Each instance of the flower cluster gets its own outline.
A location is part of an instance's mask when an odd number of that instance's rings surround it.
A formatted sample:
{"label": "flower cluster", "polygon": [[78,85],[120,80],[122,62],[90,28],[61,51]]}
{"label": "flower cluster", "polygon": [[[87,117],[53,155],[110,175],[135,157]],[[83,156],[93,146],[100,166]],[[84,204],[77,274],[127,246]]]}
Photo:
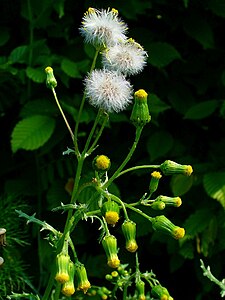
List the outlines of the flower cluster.
{"label": "flower cluster", "polygon": [[84,42],[91,43],[102,55],[102,64],[103,68],[99,70],[92,70],[88,75],[84,81],[85,86],[86,96],[89,100],[90,104],[107,112],[118,112],[123,110],[128,106],[131,101],[133,91],[130,83],[126,78],[127,75],[135,75],[142,71],[146,63],[147,57],[147,53],[139,43],[135,42],[132,38],[128,38],[126,35],[128,28],[126,24],[118,17],[118,11],[114,9],[99,10],[90,7],[84,15],[80,29],[81,34],[84,38]]}

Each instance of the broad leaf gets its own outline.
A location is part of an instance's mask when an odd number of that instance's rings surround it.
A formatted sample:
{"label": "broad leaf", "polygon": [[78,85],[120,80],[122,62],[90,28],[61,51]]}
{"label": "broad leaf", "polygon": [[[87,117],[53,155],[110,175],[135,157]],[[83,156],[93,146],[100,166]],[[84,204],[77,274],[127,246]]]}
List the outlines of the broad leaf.
{"label": "broad leaf", "polygon": [[166,131],[159,131],[157,132],[152,134],[152,136],[148,139],[147,146],[148,154],[149,152],[152,161],[153,161],[158,158],[163,156],[172,148],[173,144],[173,137]]}
{"label": "broad leaf", "polygon": [[188,192],[191,187],[192,187],[193,181],[193,176],[186,176],[179,174],[180,175],[175,175],[172,177],[170,185],[174,196],[179,196],[183,195]]}
{"label": "broad leaf", "polygon": [[188,17],[184,23],[184,28],[185,30],[188,34],[202,45],[204,49],[213,48],[214,44],[214,40],[213,31],[211,27],[207,21],[201,16],[197,14],[192,14],[192,15]]}
{"label": "broad leaf", "polygon": [[33,81],[37,83],[42,83],[44,82],[46,78],[46,74],[45,74],[44,70],[43,70],[40,68],[33,68],[28,66],[26,69],[26,74],[28,77],[29,78]]}
{"label": "broad leaf", "polygon": [[17,48],[13,49],[9,56],[9,62],[12,63],[23,63],[27,61],[28,47],[29,46],[24,45],[22,46],[18,46]]}
{"label": "broad leaf", "polygon": [[178,51],[170,44],[163,42],[154,42],[156,43],[151,43],[149,47],[150,51],[151,51],[149,55],[149,59],[148,59],[150,63],[151,64],[156,67],[162,68],[166,66],[176,59],[181,59],[181,57]]}
{"label": "broad leaf", "polygon": [[29,150],[33,150],[37,149],[46,143],[51,136],[54,130],[55,126],[55,120],[49,117],[40,115],[35,115],[24,119],[18,122],[15,127],[12,133],[11,142],[11,148],[14,153],[19,149]]}
{"label": "broad leaf", "polygon": [[188,109],[184,116],[185,119],[201,119],[205,118],[209,116],[215,111],[218,106],[218,101],[216,100],[208,100],[210,101],[205,101],[194,105]]}
{"label": "broad leaf", "polygon": [[210,210],[206,208],[202,208],[202,209],[197,210],[192,214],[191,214],[185,222],[184,225],[187,235],[189,235],[193,237],[199,233],[201,233],[208,225],[210,220],[213,216],[211,211]]}
{"label": "broad leaf", "polygon": [[219,16],[224,17],[225,17],[225,1],[223,0],[210,0],[208,1],[208,5],[209,9],[211,9],[213,13]]}
{"label": "broad leaf", "polygon": [[61,67],[64,72],[70,77],[75,78],[81,78],[81,76],[76,63],[68,59],[63,59],[61,63]]}
{"label": "broad leaf", "polygon": [[210,172],[212,173],[205,174],[203,178],[203,183],[205,190],[210,197],[219,201],[221,205],[225,208],[225,172]]}

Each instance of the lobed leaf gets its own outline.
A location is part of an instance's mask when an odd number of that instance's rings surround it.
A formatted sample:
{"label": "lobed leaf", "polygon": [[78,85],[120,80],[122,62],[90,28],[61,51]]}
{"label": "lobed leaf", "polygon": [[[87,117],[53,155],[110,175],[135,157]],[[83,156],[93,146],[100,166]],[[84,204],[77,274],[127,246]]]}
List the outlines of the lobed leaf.
{"label": "lobed leaf", "polygon": [[203,185],[207,193],[211,198],[215,199],[220,202],[220,203],[225,209],[225,172],[212,172],[204,175],[203,180]]}

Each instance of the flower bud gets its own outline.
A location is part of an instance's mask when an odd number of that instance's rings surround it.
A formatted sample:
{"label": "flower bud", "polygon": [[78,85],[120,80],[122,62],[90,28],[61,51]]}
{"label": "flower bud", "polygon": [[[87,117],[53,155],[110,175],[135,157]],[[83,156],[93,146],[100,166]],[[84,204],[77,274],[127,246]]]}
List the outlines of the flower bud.
{"label": "flower bud", "polygon": [[57,255],[56,260],[56,271],[55,280],[60,283],[64,283],[68,281],[69,281],[69,268],[68,268],[70,260],[70,256],[61,252],[61,253]]}
{"label": "flower bud", "polygon": [[118,250],[117,249],[117,242],[116,238],[112,235],[107,235],[103,238],[102,243],[103,247],[105,251],[107,258],[107,264],[112,268],[116,268],[120,265],[120,261],[117,254]]}
{"label": "flower bud", "polygon": [[82,290],[85,294],[87,291],[91,286],[90,282],[88,281],[87,274],[86,270],[83,264],[79,263],[78,262],[75,266],[75,274],[77,282],[77,288],[78,290]]}
{"label": "flower bud", "polygon": [[164,175],[168,175],[181,174],[188,176],[190,176],[192,174],[193,170],[191,165],[182,165],[177,163],[170,160],[166,160],[165,162],[160,165],[160,168]]}
{"label": "flower bud", "polygon": [[69,276],[69,280],[63,284],[61,292],[66,296],[69,297],[75,293],[74,281],[74,277],[75,269],[74,265],[72,261],[70,261],[69,264],[68,268],[69,270],[68,269]]}
{"label": "flower bud", "polygon": [[151,204],[151,208],[155,210],[163,210],[166,206],[164,202],[159,200],[158,201],[156,197],[156,200]]}
{"label": "flower bud", "polygon": [[119,205],[114,201],[110,200],[105,202],[104,202],[101,209],[102,213],[105,218],[107,223],[114,226],[118,222],[119,218],[119,210],[120,212]]}
{"label": "flower bud", "polygon": [[161,173],[157,171],[155,171],[151,173],[151,178],[149,186],[149,190],[151,195],[157,190],[160,178],[162,177]]}
{"label": "flower bud", "polygon": [[144,281],[140,280],[136,283],[136,287],[138,294],[138,300],[144,300],[146,299],[145,292],[145,285]]}
{"label": "flower bud", "polygon": [[165,300],[170,300],[171,297],[170,296],[168,290],[164,287],[161,286],[161,285],[157,285],[153,287],[151,291],[152,295],[153,296],[158,298],[156,299]]}
{"label": "flower bud", "polygon": [[130,119],[131,121],[136,127],[141,126],[141,127],[148,123],[149,122],[151,118],[149,114],[147,99],[148,94],[143,89],[139,89],[141,90],[136,91],[134,95],[135,99],[134,98],[134,103]]}
{"label": "flower bud", "polygon": [[122,225],[122,231],[125,237],[126,243],[126,249],[130,252],[135,252],[137,250],[138,246],[136,242],[136,225],[133,221],[129,220],[125,220],[123,224]]}
{"label": "flower bud", "polygon": [[46,67],[45,70],[47,76],[46,81],[46,86],[51,89],[55,88],[57,86],[57,82],[55,78],[53,73],[53,69],[50,67]]}
{"label": "flower bud", "polygon": [[155,201],[159,201],[164,203],[166,206],[170,206],[177,207],[181,206],[182,202],[182,201],[180,197],[170,197],[161,195],[159,196],[155,199]]}
{"label": "flower bud", "polygon": [[155,231],[158,231],[169,235],[176,239],[180,239],[184,237],[185,233],[185,232],[184,228],[182,228],[173,224],[170,220],[163,215],[162,215],[152,218],[152,226]]}
{"label": "flower bud", "polygon": [[111,165],[110,159],[107,156],[103,155],[99,155],[97,156],[96,156],[92,163],[92,165],[94,169],[95,170],[99,172],[104,172],[108,171]]}

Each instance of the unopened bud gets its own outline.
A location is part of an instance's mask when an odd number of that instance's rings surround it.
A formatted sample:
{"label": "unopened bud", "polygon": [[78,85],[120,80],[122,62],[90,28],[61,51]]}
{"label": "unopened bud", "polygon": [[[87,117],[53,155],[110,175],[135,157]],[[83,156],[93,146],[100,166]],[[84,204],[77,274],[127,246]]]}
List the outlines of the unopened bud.
{"label": "unopened bud", "polygon": [[55,78],[53,73],[53,69],[50,67],[46,67],[45,70],[47,76],[46,81],[46,86],[51,89],[55,88],[57,86],[57,82]]}
{"label": "unopened bud", "polygon": [[151,118],[149,114],[147,99],[148,94],[143,89],[139,89],[141,90],[136,91],[134,95],[134,103],[130,119],[131,121],[136,127],[141,126],[141,127],[148,123],[149,122]]}

